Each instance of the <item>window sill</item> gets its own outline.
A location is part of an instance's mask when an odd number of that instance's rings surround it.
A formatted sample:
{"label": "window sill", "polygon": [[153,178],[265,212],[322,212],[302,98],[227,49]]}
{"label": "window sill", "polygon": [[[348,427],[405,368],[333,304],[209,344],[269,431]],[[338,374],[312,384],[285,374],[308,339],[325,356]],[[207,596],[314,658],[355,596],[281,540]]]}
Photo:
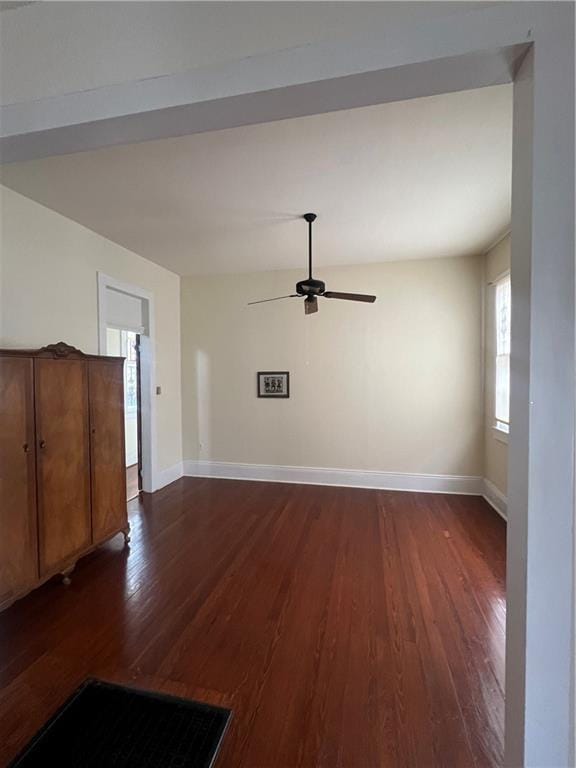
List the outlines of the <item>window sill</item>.
{"label": "window sill", "polygon": [[493,425],[492,429],[494,437],[497,441],[504,444],[508,444],[509,438],[509,432]]}

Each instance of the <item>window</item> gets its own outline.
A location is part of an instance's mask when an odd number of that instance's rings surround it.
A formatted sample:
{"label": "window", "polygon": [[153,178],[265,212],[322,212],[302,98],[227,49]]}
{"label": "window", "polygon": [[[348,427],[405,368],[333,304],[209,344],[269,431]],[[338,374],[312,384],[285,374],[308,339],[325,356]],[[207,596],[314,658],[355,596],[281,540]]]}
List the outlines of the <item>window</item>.
{"label": "window", "polygon": [[508,274],[497,281],[495,285],[495,319],[496,341],[495,380],[495,397],[494,407],[495,428],[503,432],[509,433],[510,368],[510,328],[511,306],[511,288],[510,275]]}

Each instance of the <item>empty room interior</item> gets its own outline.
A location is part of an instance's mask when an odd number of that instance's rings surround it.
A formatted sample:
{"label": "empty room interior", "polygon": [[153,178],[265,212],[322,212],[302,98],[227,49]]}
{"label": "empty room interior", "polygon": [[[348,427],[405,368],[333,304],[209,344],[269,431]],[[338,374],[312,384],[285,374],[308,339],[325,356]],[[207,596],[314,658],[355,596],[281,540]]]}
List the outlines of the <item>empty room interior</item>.
{"label": "empty room interior", "polygon": [[[345,39],[374,42],[386,25],[409,38],[416,25],[436,35],[459,14],[516,13],[500,3],[39,3],[1,3],[3,156],[0,173],[0,765],[129,766],[484,768],[527,765],[564,768],[556,735],[531,747],[528,717],[519,738],[511,736],[518,698],[506,701],[506,672],[507,598],[513,507],[521,516],[519,470],[522,445],[508,461],[511,420],[520,421],[523,365],[513,354],[517,299],[531,284],[511,267],[522,185],[513,181],[521,132],[515,80],[529,59],[531,41],[509,47],[503,76],[495,62],[478,88],[467,79],[480,58],[456,72],[452,88],[411,87],[411,63],[386,98],[357,91],[347,106],[331,101],[346,71],[335,71],[333,90],[323,97],[272,85],[293,50],[305,70],[317,45],[326,63]],[[206,106],[179,119],[178,107],[151,110],[149,123],[136,116],[138,99],[158,98],[166,77],[197,86]],[[237,77],[252,78],[271,106],[239,91],[222,107],[207,94]],[[121,89],[136,85],[133,103]],[[518,329],[527,313],[519,299]]]}

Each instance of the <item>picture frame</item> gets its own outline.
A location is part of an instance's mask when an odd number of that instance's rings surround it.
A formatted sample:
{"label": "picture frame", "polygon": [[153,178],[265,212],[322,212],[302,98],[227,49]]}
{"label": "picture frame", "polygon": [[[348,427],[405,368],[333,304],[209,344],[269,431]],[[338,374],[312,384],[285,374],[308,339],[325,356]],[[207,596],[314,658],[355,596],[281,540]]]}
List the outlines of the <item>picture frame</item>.
{"label": "picture frame", "polygon": [[290,390],[289,379],[290,375],[288,371],[259,371],[257,374],[257,394],[258,398],[271,398],[282,399],[289,398],[290,394]]}

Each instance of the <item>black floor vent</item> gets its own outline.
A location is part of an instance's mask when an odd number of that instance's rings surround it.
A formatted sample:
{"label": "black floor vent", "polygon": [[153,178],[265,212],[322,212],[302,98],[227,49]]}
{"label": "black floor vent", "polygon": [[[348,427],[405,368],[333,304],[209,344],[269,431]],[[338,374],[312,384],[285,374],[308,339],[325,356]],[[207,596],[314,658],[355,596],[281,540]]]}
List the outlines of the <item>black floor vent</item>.
{"label": "black floor vent", "polygon": [[46,766],[61,768],[207,768],[213,765],[219,747],[231,716],[231,711],[197,702],[157,693],[142,691],[97,680],[87,680],[68,700],[38,733],[23,752],[11,764],[11,768],[38,768]]}

